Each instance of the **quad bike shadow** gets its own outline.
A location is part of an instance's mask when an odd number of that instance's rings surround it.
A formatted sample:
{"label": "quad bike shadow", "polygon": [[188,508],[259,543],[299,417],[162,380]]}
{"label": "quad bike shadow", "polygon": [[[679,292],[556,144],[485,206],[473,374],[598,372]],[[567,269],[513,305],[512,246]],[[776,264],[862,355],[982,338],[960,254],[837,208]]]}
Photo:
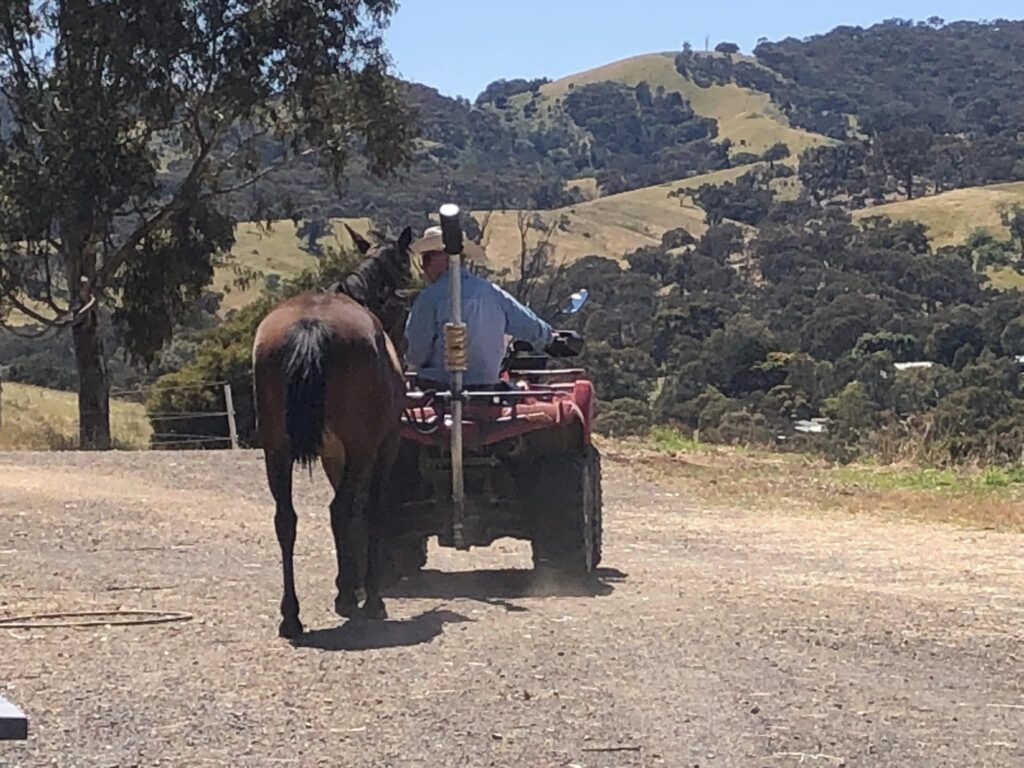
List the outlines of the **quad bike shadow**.
{"label": "quad bike shadow", "polygon": [[586,575],[568,575],[554,571],[521,569],[491,569],[468,571],[443,571],[426,569],[403,578],[386,589],[386,594],[398,598],[448,599],[467,599],[485,602],[529,598],[566,597],[604,597],[612,594],[616,586],[627,578],[626,573],[610,568],[598,568]]}

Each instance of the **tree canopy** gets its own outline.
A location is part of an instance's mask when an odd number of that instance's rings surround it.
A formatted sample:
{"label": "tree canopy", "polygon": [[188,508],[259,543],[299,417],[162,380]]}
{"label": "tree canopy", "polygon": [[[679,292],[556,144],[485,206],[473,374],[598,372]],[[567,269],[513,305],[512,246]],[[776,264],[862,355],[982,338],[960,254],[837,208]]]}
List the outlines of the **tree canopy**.
{"label": "tree canopy", "polygon": [[266,4],[257,0],[226,0],[143,3],[115,0],[97,5],[86,0],[17,0],[4,4],[0,17],[5,33],[0,44],[0,83],[7,112],[0,139],[0,313],[13,307],[44,325],[71,327],[78,366],[82,447],[109,446],[108,387],[98,309],[107,306],[123,329],[127,351],[144,362],[153,359],[190,303],[195,301],[233,241],[232,215],[223,202],[296,158],[310,158],[339,181],[351,155],[360,155],[373,172],[382,173],[407,160],[412,121],[390,67],[380,34],[396,6],[391,0],[333,0]]}

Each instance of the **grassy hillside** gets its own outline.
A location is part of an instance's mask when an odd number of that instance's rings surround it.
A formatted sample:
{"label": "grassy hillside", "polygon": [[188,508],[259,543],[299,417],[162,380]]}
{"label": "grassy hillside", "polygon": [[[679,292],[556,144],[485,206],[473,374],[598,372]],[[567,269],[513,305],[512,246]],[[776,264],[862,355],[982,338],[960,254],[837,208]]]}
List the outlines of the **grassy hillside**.
{"label": "grassy hillside", "polygon": [[[277,220],[268,227],[251,222],[244,222],[237,225],[235,233],[236,241],[232,253],[238,265],[261,272],[266,276],[275,275],[290,277],[317,265],[316,257],[302,248],[303,244],[297,235],[295,222],[289,220]],[[258,297],[265,285],[265,279],[257,280],[242,289],[234,285],[235,275],[229,267],[216,270],[211,289],[225,293],[221,312],[241,307]],[[331,219],[332,234],[320,241],[322,247],[352,248],[352,241],[343,225],[347,224],[363,235],[372,227],[369,218],[350,219]]]}
{"label": "grassy hillside", "polygon": [[[0,450],[70,450],[78,445],[78,418],[77,395],[73,393],[8,382],[3,385],[2,400],[2,424],[0,428]],[[111,400],[111,429],[115,445],[124,448],[142,449],[147,447],[152,431],[142,404],[119,401]]]}
{"label": "grassy hillside", "polygon": [[[854,220],[860,220],[872,216],[886,216],[895,220],[912,220],[925,224],[934,247],[961,243],[976,229],[983,229],[1000,239],[1009,238],[1009,229],[1001,222],[1001,212],[1004,208],[1024,203],[1024,181],[956,190],[908,201],[895,202],[854,212]],[[993,286],[1003,290],[1015,288],[1024,290],[1024,276],[1009,268],[990,269],[989,276]]]}
{"label": "grassy hillside", "polygon": [[[571,261],[591,253],[617,259],[642,246],[659,244],[662,236],[667,230],[683,227],[697,238],[705,231],[704,212],[689,201],[670,197],[670,193],[681,187],[695,187],[705,183],[720,183],[733,179],[749,170],[751,166],[744,166],[595,199],[575,205],[550,211],[502,211],[491,214],[484,240],[491,266],[499,269],[505,267],[514,268],[521,250],[518,224],[520,213],[538,216],[548,228],[554,223],[563,222],[563,227],[555,226],[550,239],[555,261]],[[528,243],[533,248],[545,234],[541,231],[532,230],[528,234]]]}
{"label": "grassy hillside", "polygon": [[761,153],[776,142],[784,141],[795,155],[809,147],[829,142],[827,138],[790,126],[789,121],[772,102],[769,95],[730,84],[702,88],[676,71],[673,53],[656,53],[636,56],[563,78],[541,87],[540,94],[549,103],[565,97],[571,86],[579,86],[606,81],[618,82],[631,86],[645,80],[653,90],[662,85],[667,92],[679,92],[698,114],[718,120],[720,138],[733,140],[735,152]]}
{"label": "grassy hillside", "polygon": [[[602,197],[593,176],[563,182],[567,190],[577,185],[584,198],[583,202],[551,210],[523,211],[513,209],[491,213],[485,238],[492,268],[515,268],[520,253],[520,214],[536,217],[549,230],[555,261],[570,261],[592,253],[618,258],[639,247],[658,244],[664,231],[683,226],[697,238],[706,230],[703,211],[687,200],[668,197],[674,189],[732,181],[758,164],[737,167]],[[635,56],[541,85],[536,99],[526,92],[509,98],[506,118],[537,126],[555,120],[577,132],[583,131],[568,120],[560,105],[573,88],[610,81],[633,87],[643,80],[653,89],[679,93],[698,114],[718,121],[719,139],[731,139],[734,152],[760,153],[777,142],[786,142],[793,154],[787,163],[794,166],[799,152],[834,140],[791,125],[769,94],[732,84],[700,86],[676,70],[674,53],[665,52]],[[1000,206],[1024,201],[1024,182],[959,190],[906,202],[898,202],[855,212],[855,219],[876,215],[921,221],[927,226],[936,247],[961,241],[977,226],[1004,237],[1006,231],[1000,221]],[[279,220],[268,229],[249,222],[238,225],[233,253],[237,264],[263,274],[243,289],[233,284],[236,278],[230,268],[217,269],[212,288],[224,292],[223,311],[240,308],[256,297],[272,275],[287,277],[316,265],[316,258],[303,248],[292,220]],[[331,219],[335,232],[324,243],[349,246],[344,220],[363,233],[371,226],[368,219]],[[792,179],[776,183],[776,190],[781,198],[792,198],[800,185]],[[994,274],[993,281],[1002,286],[1021,284],[1016,273]],[[527,242],[533,247],[545,233],[531,229]],[[733,56],[731,61],[762,67],[751,57]],[[421,141],[421,148],[441,147],[443,143],[428,138]],[[479,207],[480,200],[459,200],[465,208]],[[533,102],[529,118],[523,108]],[[467,175],[473,175],[472,167],[463,169]]]}
{"label": "grassy hillside", "polygon": [[[704,211],[687,198],[670,197],[671,193],[681,188],[695,189],[705,184],[724,184],[766,164],[754,163],[602,197],[551,211],[533,211],[525,213],[538,216],[548,228],[555,222],[563,222],[563,227],[554,229],[550,240],[555,261],[572,261],[586,255],[595,254],[617,259],[640,247],[659,244],[663,233],[682,227],[698,238],[707,230]],[[491,214],[484,242],[492,266],[514,268],[520,250],[519,211],[502,211]],[[790,199],[798,193],[798,181],[787,178],[776,183],[776,191],[781,199]],[[544,232],[530,231],[527,241],[532,248],[544,236]],[[795,158],[786,162],[793,166]]]}
{"label": "grassy hillside", "polygon": [[[668,196],[678,188],[696,188],[704,184],[720,184],[734,179],[763,164],[752,164],[594,199],[550,211],[495,211],[490,215],[484,240],[492,269],[515,268],[520,251],[519,213],[539,217],[546,227],[556,224],[550,238],[555,261],[571,261],[591,253],[618,258],[640,247],[658,244],[663,233],[682,226],[698,238],[706,229],[703,210],[688,201]],[[886,216],[896,220],[916,220],[926,225],[935,247],[963,242],[975,228],[982,228],[1003,239],[1009,235],[999,216],[1004,206],[1024,203],[1024,182],[950,191],[942,194],[862,209],[853,213],[855,221],[874,216]],[[292,221],[276,221],[269,232],[252,223],[239,224],[234,252],[239,263],[267,274],[292,275],[316,265],[316,258],[302,249]],[[224,309],[240,307],[256,296],[263,286],[254,284],[244,291],[230,286],[232,275],[228,270],[219,270],[213,285],[218,290],[226,290]],[[1022,278],[1014,272],[993,274],[993,282],[1000,287],[1021,286]],[[346,246],[351,245],[341,220],[334,220],[333,243]],[[345,219],[356,231],[364,232],[371,226],[368,219]],[[528,243],[532,248],[545,234],[533,229],[528,234]],[[795,189],[779,189],[780,196],[788,197]],[[487,214],[474,213],[479,219]]]}
{"label": "grassy hillside", "polygon": [[986,229],[999,238],[1008,238],[1008,231],[1000,219],[1000,212],[1003,207],[1024,203],[1024,182],[1011,183],[955,190],[933,196],[891,203],[854,212],[854,218],[858,220],[871,216],[882,215],[898,220],[915,220],[927,226],[933,243],[937,247],[963,242],[972,231],[978,228]]}
{"label": "grassy hillside", "polygon": [[[665,231],[682,226],[698,237],[705,229],[702,211],[687,201],[685,205],[667,195],[679,187],[731,181],[754,166],[743,166],[601,198],[594,177],[566,181],[566,190],[578,185],[587,202],[552,210],[535,212],[547,225],[562,221],[551,237],[555,260],[572,260],[588,254],[600,254],[618,258],[640,246],[657,244]],[[677,72],[671,52],[637,56],[567,77],[540,87],[540,101],[556,113],[561,112],[557,104],[574,87],[609,80],[631,86],[645,80],[655,91],[660,85],[667,91],[680,93],[698,114],[718,120],[720,139],[732,139],[735,152],[759,153],[778,141],[787,143],[795,156],[807,147],[827,142],[826,138],[792,127],[767,95],[733,85],[701,87]],[[316,258],[303,248],[292,220],[277,220],[268,228],[247,222],[238,225],[233,253],[237,265],[263,274],[243,287],[235,284],[237,277],[230,267],[216,270],[211,289],[224,293],[222,312],[242,307],[258,296],[270,275],[291,276],[316,265]],[[493,268],[515,266],[520,251],[519,210],[493,212],[485,240]],[[323,244],[351,245],[341,223],[346,222],[363,233],[371,226],[368,218],[334,219],[334,235]],[[527,93],[510,99],[510,105],[521,108],[530,97]],[[533,118],[517,117],[543,125],[546,109],[541,108]],[[428,138],[420,141],[421,148],[440,147],[441,143]],[[460,200],[465,208],[480,207],[480,200]],[[541,235],[531,231],[528,239],[532,246]],[[12,316],[15,325],[28,320]]]}

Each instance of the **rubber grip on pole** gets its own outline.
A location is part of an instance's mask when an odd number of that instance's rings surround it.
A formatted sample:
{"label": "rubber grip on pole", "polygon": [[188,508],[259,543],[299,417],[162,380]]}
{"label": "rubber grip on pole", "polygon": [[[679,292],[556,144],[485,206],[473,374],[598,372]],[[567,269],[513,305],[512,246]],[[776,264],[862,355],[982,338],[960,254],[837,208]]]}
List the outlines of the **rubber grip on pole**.
{"label": "rubber grip on pole", "polygon": [[447,204],[440,208],[440,217],[442,234],[445,250],[449,255],[460,254],[463,248],[463,235],[459,219],[459,207],[453,204]]}

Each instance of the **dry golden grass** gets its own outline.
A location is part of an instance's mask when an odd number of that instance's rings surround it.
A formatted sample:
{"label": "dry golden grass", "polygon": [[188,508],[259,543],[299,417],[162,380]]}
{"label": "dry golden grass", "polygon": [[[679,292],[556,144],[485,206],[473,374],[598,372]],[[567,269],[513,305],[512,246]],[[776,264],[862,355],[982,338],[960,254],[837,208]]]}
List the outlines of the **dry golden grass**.
{"label": "dry golden grass", "polygon": [[[700,237],[707,228],[703,211],[687,198],[672,198],[670,193],[680,188],[695,188],[703,184],[721,184],[735,179],[760,164],[751,164],[604,197],[550,211],[526,211],[527,215],[537,215],[548,228],[554,222],[564,221],[564,228],[555,228],[550,239],[554,260],[570,262],[587,255],[594,254],[617,259],[640,247],[660,244],[661,236],[668,230],[683,227],[696,237]],[[488,222],[483,243],[487,249],[489,262],[493,268],[516,268],[520,254],[519,211],[493,211]],[[527,241],[532,248],[544,237],[544,232],[530,231]]]}
{"label": "dry golden grass", "polygon": [[911,220],[918,221],[927,226],[932,243],[937,247],[961,243],[976,229],[983,229],[1000,238],[1008,237],[1008,231],[1001,221],[1001,210],[1006,207],[1024,203],[1024,182],[1010,183],[956,190],[908,201],[895,202],[854,212],[855,221],[872,216],[886,216],[895,220]]}
{"label": "dry golden grass", "polygon": [[[317,266],[317,259],[300,247],[301,243],[296,234],[296,224],[290,220],[272,221],[269,228],[252,222],[238,223],[235,232],[236,241],[232,253],[237,264],[261,272],[265,275],[276,274],[284,278],[296,275],[303,270]],[[211,288],[225,293],[221,311],[240,308],[258,297],[264,288],[265,282],[261,279],[254,281],[243,289],[234,285],[235,275],[229,267],[216,270]],[[351,240],[344,228],[345,223],[363,235],[372,227],[369,218],[353,219],[332,219],[332,235],[322,241],[322,245],[348,248],[352,245]]]}
{"label": "dry golden grass", "polygon": [[1024,290],[1024,275],[1021,274],[1010,268],[997,268],[988,270],[988,277],[993,287],[999,290],[1012,290],[1010,289]]}
{"label": "dry golden grass", "polygon": [[[78,442],[78,411],[77,394],[28,385],[8,382],[3,385],[3,422],[0,428],[0,451],[74,449]],[[111,404],[111,428],[113,441],[118,447],[142,449],[148,446],[152,430],[143,405],[112,399]]]}
{"label": "dry golden grass", "polygon": [[689,496],[718,505],[814,514],[825,511],[876,516],[892,520],[913,520],[1024,533],[1024,474],[1012,471],[987,474],[979,470],[935,473],[914,468],[835,467],[820,459],[802,455],[704,445],[676,451],[660,450],[647,441],[631,440],[627,441],[601,441],[601,449],[611,461],[628,461],[635,470],[660,483],[674,485]]}

